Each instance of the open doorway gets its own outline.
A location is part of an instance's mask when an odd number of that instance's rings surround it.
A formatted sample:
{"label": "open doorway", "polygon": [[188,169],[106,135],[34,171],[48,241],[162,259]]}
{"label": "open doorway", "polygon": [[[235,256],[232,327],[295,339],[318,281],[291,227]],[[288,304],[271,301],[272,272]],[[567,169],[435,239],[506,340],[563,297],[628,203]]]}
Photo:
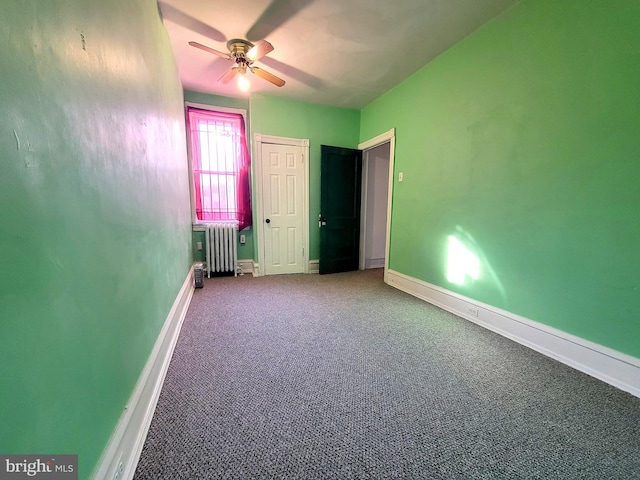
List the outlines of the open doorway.
{"label": "open doorway", "polygon": [[361,232],[360,269],[383,268],[385,264],[388,191],[389,169],[389,157],[390,145],[388,142],[363,152],[362,210],[361,217]]}
{"label": "open doorway", "polygon": [[321,211],[319,216],[320,242],[319,273],[333,273],[356,270],[384,267],[384,280],[387,281],[389,261],[389,247],[394,163],[395,129],[391,130],[359,145],[357,149],[326,146],[322,146],[321,165]]}
{"label": "open doorway", "polygon": [[393,183],[393,164],[395,141],[395,131],[393,129],[358,146],[363,152],[362,191],[360,237],[360,259],[359,266],[361,270],[372,268],[385,268],[385,280],[387,274],[388,264],[391,212],[391,203]]}

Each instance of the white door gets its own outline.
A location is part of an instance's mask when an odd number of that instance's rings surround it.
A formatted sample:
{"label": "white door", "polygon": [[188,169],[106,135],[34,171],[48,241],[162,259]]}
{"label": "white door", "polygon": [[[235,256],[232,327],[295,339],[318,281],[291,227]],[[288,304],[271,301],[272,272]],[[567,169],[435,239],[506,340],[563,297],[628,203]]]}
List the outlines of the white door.
{"label": "white door", "polygon": [[289,145],[262,144],[261,156],[263,221],[265,275],[299,273],[303,273],[305,255],[303,242],[305,174],[303,148]]}

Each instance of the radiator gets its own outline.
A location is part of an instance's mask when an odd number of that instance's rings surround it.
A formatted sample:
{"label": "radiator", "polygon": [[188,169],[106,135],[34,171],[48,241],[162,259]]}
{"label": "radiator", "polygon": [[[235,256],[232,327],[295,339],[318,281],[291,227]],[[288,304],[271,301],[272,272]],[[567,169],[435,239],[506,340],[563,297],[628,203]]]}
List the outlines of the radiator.
{"label": "radiator", "polygon": [[237,274],[237,236],[238,228],[237,224],[230,223],[207,224],[206,231],[206,255],[208,278],[212,273],[225,272],[233,272],[235,277]]}

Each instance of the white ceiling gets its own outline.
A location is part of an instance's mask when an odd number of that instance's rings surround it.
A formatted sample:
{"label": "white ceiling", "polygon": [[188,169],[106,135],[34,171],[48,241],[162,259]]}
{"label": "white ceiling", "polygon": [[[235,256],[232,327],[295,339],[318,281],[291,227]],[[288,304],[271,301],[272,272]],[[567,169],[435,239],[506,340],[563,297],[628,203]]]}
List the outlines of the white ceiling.
{"label": "white ceiling", "polygon": [[504,10],[515,4],[517,0],[181,0],[160,0],[159,4],[177,61],[182,83],[185,89],[233,97],[243,97],[234,80],[225,85],[217,81],[233,64],[229,61],[188,45],[188,41],[195,41],[227,53],[226,42],[233,38],[242,38],[255,42],[264,38],[274,46],[274,50],[254,64],[286,80],[286,86],[279,88],[254,75],[250,76],[252,92],[260,92],[320,104],[359,109],[402,81],[431,60]]}

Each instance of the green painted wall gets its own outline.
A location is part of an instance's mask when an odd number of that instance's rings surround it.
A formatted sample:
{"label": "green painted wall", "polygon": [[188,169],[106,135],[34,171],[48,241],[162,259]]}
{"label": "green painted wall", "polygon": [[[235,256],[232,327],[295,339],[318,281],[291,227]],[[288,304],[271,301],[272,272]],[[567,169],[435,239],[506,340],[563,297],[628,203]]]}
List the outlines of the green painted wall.
{"label": "green painted wall", "polygon": [[317,218],[320,212],[320,148],[322,144],[351,148],[356,148],[359,142],[360,111],[313,104],[263,95],[256,94],[251,96],[251,133],[295,138],[308,138],[310,143],[309,182],[309,219],[310,223],[309,238],[309,259],[314,260],[319,258],[319,231]]}
{"label": "green painted wall", "polygon": [[[246,127],[247,131],[248,141],[250,144],[250,123],[249,100],[242,98],[234,98],[209,94],[195,91],[185,90],[184,95],[185,102],[190,102],[197,103],[214,107],[221,107],[245,110],[247,113],[247,123]],[[242,231],[242,234],[246,236],[246,243],[242,244],[238,243],[238,259],[242,260],[254,258],[253,226]],[[204,234],[201,232],[193,232],[193,257],[194,261],[206,261],[205,250],[197,251],[197,242],[201,241],[204,242]]]}
{"label": "green painted wall", "polygon": [[79,453],[79,478],[87,478],[104,450],[191,265],[189,192],[181,88],[173,55],[154,0],[28,0],[4,3],[0,24],[3,53],[0,57],[0,336],[3,345],[0,351],[0,453]]}
{"label": "green painted wall", "polygon": [[[206,236],[205,232],[201,231],[192,231],[192,242],[193,262],[206,262],[206,252],[203,247],[206,245]],[[198,248],[198,242],[202,242],[203,249],[200,250]]]}
{"label": "green painted wall", "polygon": [[184,102],[190,102],[213,106],[246,110],[249,114],[249,98],[234,98],[200,92],[189,90],[184,90]]}
{"label": "green painted wall", "polygon": [[[395,126],[397,135],[390,268],[637,357],[640,357],[640,250],[637,245],[640,234],[640,50],[637,45],[640,28],[640,4],[635,0],[608,2],[525,0],[475,33],[362,110],[361,141]],[[454,255],[467,273],[462,282],[454,277],[455,261],[449,258],[456,245],[464,254]],[[404,172],[404,182],[397,183],[397,173]],[[474,269],[475,260],[480,265],[476,280]]]}

